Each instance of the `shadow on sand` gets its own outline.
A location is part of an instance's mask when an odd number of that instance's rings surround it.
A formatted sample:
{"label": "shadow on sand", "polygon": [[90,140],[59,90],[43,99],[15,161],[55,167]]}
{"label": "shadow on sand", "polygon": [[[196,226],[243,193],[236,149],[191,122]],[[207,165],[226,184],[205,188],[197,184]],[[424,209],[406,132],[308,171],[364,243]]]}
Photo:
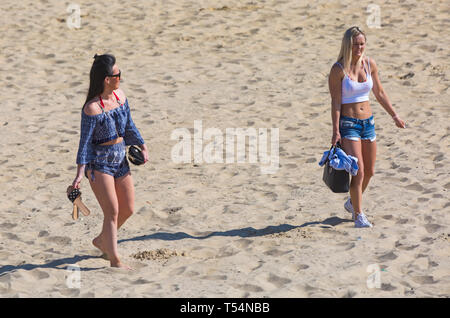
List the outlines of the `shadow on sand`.
{"label": "shadow on sand", "polygon": [[157,240],[161,240],[170,241],[186,239],[195,239],[202,240],[217,236],[224,236],[229,237],[236,236],[244,238],[255,237],[287,232],[297,228],[301,228],[316,225],[318,225],[323,228],[328,228],[331,226],[336,226],[345,222],[353,222],[352,220],[337,218],[339,217],[330,217],[321,222],[308,222],[298,226],[295,226],[287,224],[283,224],[275,226],[271,226],[261,229],[255,229],[251,227],[220,232],[214,232],[199,236],[195,236],[182,232],[172,233],[162,232],[120,240],[119,239],[118,244],[130,241]]}
{"label": "shadow on sand", "polygon": [[[130,241],[157,240],[161,240],[170,241],[186,239],[193,239],[202,240],[218,236],[231,237],[235,236],[244,238],[253,237],[257,237],[286,232],[290,231],[294,229],[317,225],[323,228],[333,227],[345,222],[353,222],[352,220],[337,218],[339,217],[330,217],[321,222],[308,222],[298,226],[283,224],[275,226],[271,226],[261,229],[255,229],[251,227],[220,232],[214,232],[198,236],[193,236],[183,232],[171,233],[163,232],[126,239],[119,240],[118,244]],[[68,266],[75,264],[84,260],[95,258],[101,258],[101,256],[83,255],[75,255],[77,256],[53,260],[45,264],[32,264],[8,265],[0,266],[0,277],[7,274],[21,269],[23,270],[30,271],[36,269],[56,269],[67,270]],[[80,267],[80,271],[91,271],[105,268],[106,267],[94,268]]]}
{"label": "shadow on sand", "polygon": [[[28,264],[12,265],[8,265],[0,266],[0,277],[4,275],[21,269],[29,271],[36,269],[49,269],[47,268],[56,269],[67,270],[68,266],[72,265],[84,260],[95,258],[101,258],[100,256],[82,255],[77,255],[73,257],[64,258],[51,261],[45,264]],[[80,271],[88,271],[97,270],[105,267],[96,268],[92,268],[80,267]]]}

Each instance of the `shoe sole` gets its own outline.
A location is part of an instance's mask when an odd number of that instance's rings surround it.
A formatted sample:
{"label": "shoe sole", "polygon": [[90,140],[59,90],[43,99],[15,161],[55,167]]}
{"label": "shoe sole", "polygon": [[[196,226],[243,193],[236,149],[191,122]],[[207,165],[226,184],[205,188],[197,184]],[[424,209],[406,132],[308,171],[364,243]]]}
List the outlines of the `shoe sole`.
{"label": "shoe sole", "polygon": [[372,228],[373,226],[374,225],[370,225],[360,226],[355,225],[355,228]]}

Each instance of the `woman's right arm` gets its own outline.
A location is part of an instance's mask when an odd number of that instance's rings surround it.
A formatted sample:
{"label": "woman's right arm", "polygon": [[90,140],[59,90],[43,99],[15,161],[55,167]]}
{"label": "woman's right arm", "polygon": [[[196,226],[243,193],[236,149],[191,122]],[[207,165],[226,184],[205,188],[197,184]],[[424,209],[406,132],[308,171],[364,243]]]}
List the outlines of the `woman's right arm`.
{"label": "woman's right arm", "polygon": [[86,106],[82,111],[81,122],[81,128],[79,146],[76,159],[77,167],[77,173],[72,185],[74,188],[78,188],[83,176],[86,164],[90,162],[94,157],[94,152],[92,142],[94,132],[97,121],[97,116],[94,116],[99,113],[97,112],[92,104]]}
{"label": "woman's right arm", "polygon": [[86,165],[77,164],[77,173],[75,178],[72,184],[73,188],[78,189],[80,188],[80,184],[82,180],[85,168]]}
{"label": "woman's right arm", "polygon": [[331,98],[331,106],[332,128],[332,138],[331,142],[334,147],[338,141],[340,141],[341,137],[339,131],[339,121],[341,109],[341,80],[342,82],[341,74],[341,70],[339,66],[335,64],[331,69],[329,77],[329,87]]}

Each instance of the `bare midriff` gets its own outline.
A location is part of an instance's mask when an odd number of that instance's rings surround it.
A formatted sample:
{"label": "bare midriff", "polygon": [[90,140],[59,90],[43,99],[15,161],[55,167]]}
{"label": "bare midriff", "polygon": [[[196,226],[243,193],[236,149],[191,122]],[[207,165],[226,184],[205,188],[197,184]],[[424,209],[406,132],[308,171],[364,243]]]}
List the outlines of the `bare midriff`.
{"label": "bare midriff", "polygon": [[361,102],[351,103],[341,105],[341,115],[343,116],[360,119],[366,119],[371,117],[372,116],[372,112],[369,103],[369,101],[365,101]]}
{"label": "bare midriff", "polygon": [[120,138],[117,138],[113,140],[100,144],[100,145],[104,146],[105,145],[112,145],[117,144],[123,141],[123,137],[118,137]]}

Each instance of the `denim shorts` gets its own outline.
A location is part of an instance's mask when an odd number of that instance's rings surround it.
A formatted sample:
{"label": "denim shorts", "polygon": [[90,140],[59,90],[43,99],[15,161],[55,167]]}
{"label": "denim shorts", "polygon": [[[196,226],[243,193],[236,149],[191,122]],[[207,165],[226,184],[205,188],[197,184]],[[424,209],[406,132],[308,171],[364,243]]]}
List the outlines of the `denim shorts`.
{"label": "denim shorts", "polygon": [[374,121],[374,117],[372,116],[366,119],[358,119],[344,116],[340,116],[339,127],[341,138],[345,138],[356,141],[361,140],[370,140],[372,143],[376,138],[375,128]]}
{"label": "denim shorts", "polygon": [[86,165],[85,171],[85,175],[88,179],[87,170],[91,170],[91,178],[94,182],[94,169],[101,172],[112,176],[115,178],[119,178],[123,176],[128,173],[130,169],[128,161],[126,157],[126,150],[125,141],[121,141],[123,142],[111,145],[98,145],[94,146],[95,159],[94,159]]}

